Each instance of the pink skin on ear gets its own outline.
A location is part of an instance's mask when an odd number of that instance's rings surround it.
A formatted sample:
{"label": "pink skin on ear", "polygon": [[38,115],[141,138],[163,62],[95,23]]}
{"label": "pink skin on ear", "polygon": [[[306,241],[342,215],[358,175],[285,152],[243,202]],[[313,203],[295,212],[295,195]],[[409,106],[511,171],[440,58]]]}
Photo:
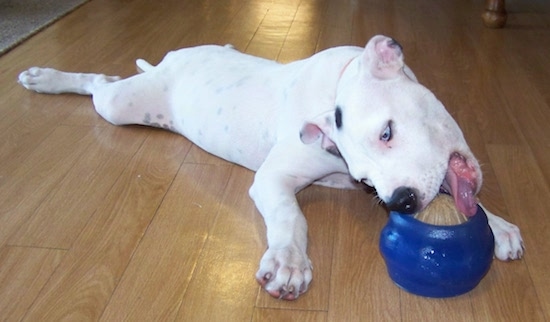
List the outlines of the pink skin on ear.
{"label": "pink skin on ear", "polygon": [[400,45],[390,38],[383,36],[376,36],[367,45],[365,50],[366,52],[365,58],[366,64],[370,66],[370,71],[373,76],[382,79],[389,79],[397,77],[403,73],[404,59]]}
{"label": "pink skin on ear", "polygon": [[326,150],[336,147],[335,143],[328,137],[318,125],[311,123],[306,123],[301,130],[300,135],[301,141],[305,144],[310,144],[316,141],[320,138],[322,139],[321,147]]}
{"label": "pink skin on ear", "polygon": [[314,142],[322,135],[322,131],[321,130],[317,125],[310,123],[306,123],[303,127],[300,133],[300,138],[302,142],[306,144],[310,144]]}

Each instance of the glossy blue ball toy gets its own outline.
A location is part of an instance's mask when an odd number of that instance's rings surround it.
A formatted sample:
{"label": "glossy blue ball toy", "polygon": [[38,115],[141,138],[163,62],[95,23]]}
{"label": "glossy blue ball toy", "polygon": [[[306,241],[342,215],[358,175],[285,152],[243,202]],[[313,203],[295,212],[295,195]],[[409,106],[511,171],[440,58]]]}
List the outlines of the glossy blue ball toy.
{"label": "glossy blue ball toy", "polygon": [[494,236],[489,226],[485,212],[478,206],[477,213],[464,223],[450,226],[442,226],[427,224],[416,219],[412,216],[390,211],[389,221],[381,232],[379,247],[385,261],[389,275],[396,284],[408,292],[422,296],[439,298],[456,296],[467,292],[475,288],[488,271],[492,263],[494,248]]}

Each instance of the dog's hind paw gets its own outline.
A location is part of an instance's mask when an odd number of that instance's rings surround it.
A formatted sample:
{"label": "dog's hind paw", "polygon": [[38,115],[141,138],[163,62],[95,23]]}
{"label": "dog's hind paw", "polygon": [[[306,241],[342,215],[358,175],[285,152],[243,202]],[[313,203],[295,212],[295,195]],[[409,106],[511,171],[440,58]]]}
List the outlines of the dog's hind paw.
{"label": "dog's hind paw", "polygon": [[108,76],[101,74],[69,73],[50,68],[45,68],[33,67],[19,74],[18,78],[18,82],[27,89],[35,91],[39,93],[55,94],[66,93],[75,93],[85,95],[91,95],[93,88],[99,85],[118,81],[122,78],[118,76]]}
{"label": "dog's hind paw", "polygon": [[296,247],[288,247],[281,249],[268,249],[264,255],[260,263],[260,268],[256,274],[256,278],[259,284],[272,296],[276,298],[288,300],[295,300],[302,294],[307,291],[309,284],[312,279],[312,267],[309,258]]}
{"label": "dog's hind paw", "polygon": [[58,71],[50,68],[43,68],[33,67],[19,74],[18,78],[18,82],[27,89],[35,91],[41,93],[52,93],[56,91],[55,86],[56,78],[58,78],[60,74]]}

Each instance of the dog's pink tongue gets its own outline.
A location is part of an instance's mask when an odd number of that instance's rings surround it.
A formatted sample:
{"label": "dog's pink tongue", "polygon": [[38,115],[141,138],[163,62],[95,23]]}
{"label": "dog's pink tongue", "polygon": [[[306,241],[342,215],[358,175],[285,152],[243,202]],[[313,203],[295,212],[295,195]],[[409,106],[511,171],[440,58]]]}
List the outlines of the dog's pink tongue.
{"label": "dog's pink tongue", "polygon": [[465,159],[460,155],[455,153],[451,157],[446,177],[446,180],[449,185],[453,198],[454,198],[457,209],[467,216],[470,217],[476,214],[477,210],[477,202],[475,197],[476,187],[476,182],[477,174],[475,170],[467,164]]}

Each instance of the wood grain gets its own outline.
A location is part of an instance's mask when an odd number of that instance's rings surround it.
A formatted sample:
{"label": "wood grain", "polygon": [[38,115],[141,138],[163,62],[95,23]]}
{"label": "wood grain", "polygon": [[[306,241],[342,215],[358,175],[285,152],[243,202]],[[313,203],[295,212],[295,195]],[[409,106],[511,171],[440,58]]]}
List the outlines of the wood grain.
{"label": "wood grain", "polygon": [[66,252],[62,250],[19,247],[9,247],[3,247],[0,251],[0,285],[0,298],[3,299],[0,303],[0,319],[3,321],[18,321],[24,316],[31,305],[42,288],[61,261]]}
{"label": "wood grain", "polygon": [[181,159],[186,154],[185,147],[181,145],[182,138],[160,131],[152,131],[110,190],[108,195],[89,221],[56,271],[46,285],[25,318],[30,321],[45,319],[49,320],[72,319],[98,319],[126,268],[128,261],[134,252],[156,212],[181,163]]}
{"label": "wood grain", "polygon": [[[108,321],[139,320],[173,320],[182,306],[182,300],[188,289],[190,280],[194,277],[198,260],[211,233],[212,227],[220,215],[221,200],[231,172],[231,166],[187,165],[181,167],[162,204],[147,230],[126,271],[110,300],[101,318]],[[211,187],[210,182],[217,182],[221,184]]]}
{"label": "wood grain", "polygon": [[[485,28],[479,17],[484,1],[419,1],[261,0],[120,1],[96,0],[88,2],[0,58],[0,321],[155,321],[550,321],[550,276],[547,272],[550,253],[547,213],[550,208],[550,94],[548,80],[550,76],[550,3],[534,0],[507,2],[507,27],[497,31]],[[242,51],[286,63],[336,45],[363,45],[374,34],[388,34],[402,43],[406,61],[423,84],[433,91],[459,123],[484,172],[484,186],[479,197],[491,210],[521,227],[527,248],[526,258],[516,262],[494,262],[488,274],[472,292],[450,299],[430,299],[412,295],[396,287],[389,278],[378,248],[378,236],[388,217],[372,193],[309,187],[297,195],[309,225],[309,254],[314,266],[314,279],[308,292],[294,302],[279,301],[266,295],[253,278],[266,244],[264,223],[247,194],[254,173],[204,152],[184,138],[168,132],[138,126],[114,127],[95,114],[90,98],[72,95],[40,95],[26,91],[16,82],[18,73],[32,66],[49,66],[70,71],[99,72],[126,77],[135,73],[134,59],[144,58],[155,64],[170,50],[207,43],[232,44]]]}

